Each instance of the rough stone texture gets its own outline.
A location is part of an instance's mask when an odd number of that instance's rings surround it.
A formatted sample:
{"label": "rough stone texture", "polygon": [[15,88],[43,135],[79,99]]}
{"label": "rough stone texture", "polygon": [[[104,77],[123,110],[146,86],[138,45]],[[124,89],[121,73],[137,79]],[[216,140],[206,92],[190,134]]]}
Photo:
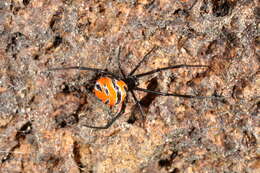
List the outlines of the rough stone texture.
{"label": "rough stone texture", "polygon": [[[259,117],[260,97],[259,47],[260,13],[259,2],[255,0],[153,0],[129,1],[43,0],[0,0],[0,160],[0,173],[25,172],[99,172],[123,172],[170,172],[174,173],[181,172],[260,172],[260,122]],[[95,99],[90,89],[97,77],[93,72],[71,70],[47,72],[48,68],[78,65],[106,69],[115,73],[119,72],[116,56],[119,45],[122,46],[121,61],[124,72],[129,72],[153,46],[159,46],[136,72],[140,73],[153,69],[176,64],[200,64],[209,65],[209,68],[186,68],[164,71],[140,79],[140,86],[167,92],[173,92],[192,95],[223,96],[225,100],[209,99],[186,99],[174,97],[166,97],[137,92],[147,118],[142,122],[138,109],[130,95],[124,115],[107,130],[95,130],[84,127],[84,124],[100,125],[107,123],[109,109]],[[114,108],[113,113],[119,108]]]}

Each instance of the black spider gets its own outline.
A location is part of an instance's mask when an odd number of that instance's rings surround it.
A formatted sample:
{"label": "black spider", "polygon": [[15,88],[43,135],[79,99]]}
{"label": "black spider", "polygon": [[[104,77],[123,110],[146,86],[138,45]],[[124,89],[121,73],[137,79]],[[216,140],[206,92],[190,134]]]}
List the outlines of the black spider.
{"label": "black spider", "polygon": [[[138,74],[134,74],[140,66],[149,56],[153,51],[157,49],[157,47],[152,48],[142,59],[129,74],[126,75],[121,67],[120,59],[119,61],[121,48],[119,47],[118,55],[117,56],[118,64],[121,75],[118,75],[103,69],[84,67],[77,66],[69,67],[55,68],[49,69],[49,71],[62,70],[67,70],[71,69],[91,71],[101,74],[101,78],[97,80],[94,88],[94,92],[100,92],[101,96],[100,96],[95,93],[98,98],[102,100],[105,104],[109,104],[111,107],[117,104],[121,104],[120,111],[110,120],[109,120],[105,126],[101,126],[83,125],[90,128],[101,129],[106,129],[110,127],[124,112],[126,105],[127,100],[126,93],[130,92],[139,108],[143,117],[144,117],[144,112],[139,101],[136,96],[134,92],[135,90],[164,96],[172,96],[185,98],[192,99],[190,98],[199,99],[211,98],[216,99],[221,99],[221,97],[213,96],[200,96],[186,95],[175,93],[167,93],[156,91],[151,90],[138,87],[139,84],[138,81],[142,77],[166,70],[173,69],[188,67],[201,68],[207,68],[210,66],[204,65],[191,65],[183,64],[170,66],[162,68],[158,68],[144,73]],[[123,96],[125,92],[125,97]]]}

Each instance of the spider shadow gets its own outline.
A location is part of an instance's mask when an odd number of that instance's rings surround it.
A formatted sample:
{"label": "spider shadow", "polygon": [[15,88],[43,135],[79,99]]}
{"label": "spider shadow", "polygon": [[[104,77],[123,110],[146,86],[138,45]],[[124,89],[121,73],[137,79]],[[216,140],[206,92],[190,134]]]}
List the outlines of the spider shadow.
{"label": "spider shadow", "polygon": [[[143,116],[137,104],[137,103],[132,107],[131,112],[131,114],[126,123],[133,124],[137,121],[138,121],[138,125],[144,124],[145,123],[140,121],[145,121],[146,117],[141,117]],[[141,106],[144,111],[146,115],[149,110],[149,107],[156,97],[160,96],[159,95],[152,93],[148,93],[140,100],[140,104]],[[152,90],[158,90],[158,82],[157,77],[154,77],[148,81],[147,89]]]}

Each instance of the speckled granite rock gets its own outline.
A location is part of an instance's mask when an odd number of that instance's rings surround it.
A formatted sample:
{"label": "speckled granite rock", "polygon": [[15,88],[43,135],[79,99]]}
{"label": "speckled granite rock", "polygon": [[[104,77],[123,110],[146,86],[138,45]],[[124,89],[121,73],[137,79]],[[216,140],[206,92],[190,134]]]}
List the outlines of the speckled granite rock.
{"label": "speckled granite rock", "polygon": [[[259,2],[255,0],[179,0],[104,1],[66,0],[0,0],[0,160],[0,172],[6,173],[13,172],[95,172],[99,173],[166,172],[260,172],[260,153],[259,148],[260,122],[259,118],[260,94],[259,49]],[[90,89],[98,75],[91,72],[73,70],[48,72],[48,68],[78,65],[106,69],[115,73],[119,72],[116,56],[118,46],[122,46],[121,61],[124,72],[129,72],[153,46],[159,47],[139,69],[137,74],[153,69],[176,64],[200,64],[209,65],[209,68],[192,68],[178,69],[161,72],[142,78],[139,86],[151,88],[165,92],[173,92],[192,95],[223,96],[225,100],[207,99],[190,99],[158,96],[137,92],[146,113],[145,122],[141,121],[140,114],[132,98],[129,99],[124,115],[107,130],[95,130],[84,127],[84,124],[105,124],[109,118],[107,107],[96,100]]]}

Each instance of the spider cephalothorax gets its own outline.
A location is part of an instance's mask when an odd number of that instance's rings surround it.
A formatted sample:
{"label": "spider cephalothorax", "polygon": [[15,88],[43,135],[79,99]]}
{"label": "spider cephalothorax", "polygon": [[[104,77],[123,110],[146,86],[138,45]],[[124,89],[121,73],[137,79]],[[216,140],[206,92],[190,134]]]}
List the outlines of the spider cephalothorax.
{"label": "spider cephalothorax", "polygon": [[123,114],[127,97],[127,93],[130,92],[138,106],[141,112],[144,117],[144,113],[141,106],[139,101],[135,95],[134,91],[139,91],[156,94],[156,95],[171,96],[187,98],[203,99],[206,98],[218,98],[213,96],[199,96],[187,95],[175,93],[165,93],[157,91],[150,90],[138,87],[139,84],[138,81],[141,78],[158,72],[167,70],[172,69],[189,67],[198,68],[208,68],[208,65],[191,65],[183,64],[170,66],[162,68],[155,69],[144,73],[133,75],[140,66],[147,58],[157,47],[155,47],[149,51],[135,67],[127,76],[123,71],[119,60],[120,54],[120,47],[117,55],[119,68],[121,75],[120,77],[113,73],[106,70],[94,68],[74,66],[75,67],[69,67],[55,68],[49,69],[49,71],[73,69],[91,71],[96,72],[103,75],[97,79],[93,89],[93,91],[97,98],[101,100],[104,103],[110,106],[111,108],[116,105],[121,105],[121,107],[117,114],[104,126],[83,125],[90,128],[101,129],[105,129],[110,127],[116,119],[117,119]]}

